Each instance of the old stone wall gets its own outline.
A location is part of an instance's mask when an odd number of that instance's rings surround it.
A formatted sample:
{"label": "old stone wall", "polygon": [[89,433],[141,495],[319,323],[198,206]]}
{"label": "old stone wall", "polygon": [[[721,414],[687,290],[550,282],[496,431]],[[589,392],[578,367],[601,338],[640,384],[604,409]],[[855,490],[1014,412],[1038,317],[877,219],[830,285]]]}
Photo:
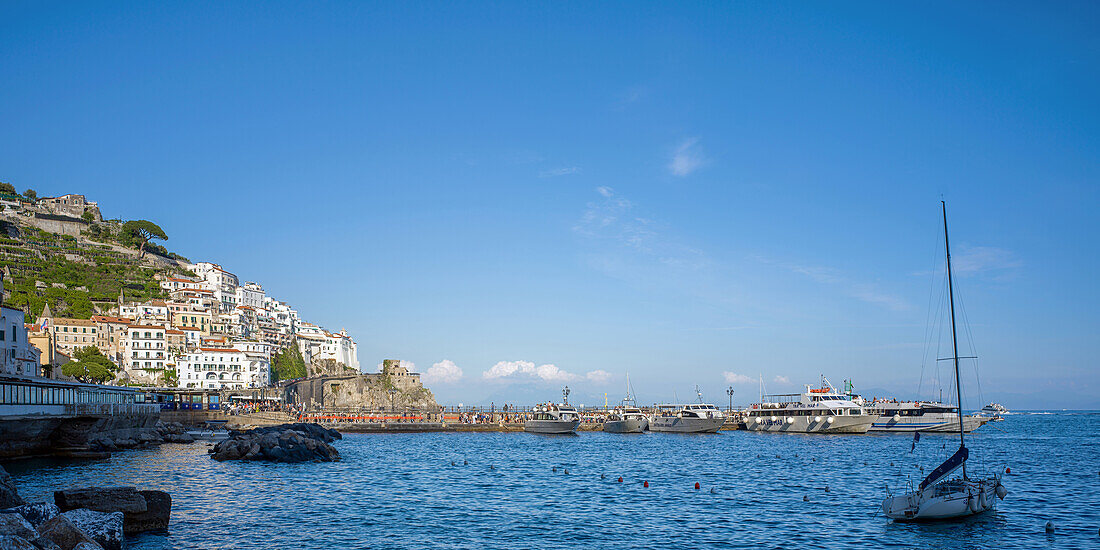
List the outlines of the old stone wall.
{"label": "old stone wall", "polygon": [[396,409],[413,408],[421,410],[435,410],[439,408],[430,390],[421,385],[418,377],[400,377],[380,373],[340,376],[321,376],[303,379],[289,383],[285,388],[285,400],[290,403],[298,403],[312,409],[355,408],[384,409]]}

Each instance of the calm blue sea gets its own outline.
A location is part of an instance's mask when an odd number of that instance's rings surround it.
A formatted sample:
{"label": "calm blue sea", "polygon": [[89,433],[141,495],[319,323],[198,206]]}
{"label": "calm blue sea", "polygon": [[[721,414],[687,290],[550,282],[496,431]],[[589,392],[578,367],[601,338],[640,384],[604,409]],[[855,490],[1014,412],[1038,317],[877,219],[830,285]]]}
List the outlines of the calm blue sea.
{"label": "calm blue sea", "polygon": [[[1005,483],[1010,493],[995,512],[962,522],[931,524],[894,524],[877,511],[887,483],[898,486],[909,475],[919,482],[919,464],[930,470],[957,447],[957,435],[924,435],[912,455],[910,435],[810,436],[732,432],[708,435],[582,433],[576,436],[542,436],[521,433],[349,435],[336,444],[344,458],[339,463],[286,465],[212,461],[204,444],[166,445],[154,450],[122,452],[108,460],[57,463],[27,462],[6,465],[27,500],[51,499],[55,487],[127,484],[170,491],[174,499],[170,534],[140,536],[129,548],[311,548],[719,548],[742,547],[801,548],[1100,548],[1100,412],[1059,412],[1012,415],[969,436],[973,469],[1011,467]],[[1058,527],[1053,536],[1043,532],[1048,519]]]}

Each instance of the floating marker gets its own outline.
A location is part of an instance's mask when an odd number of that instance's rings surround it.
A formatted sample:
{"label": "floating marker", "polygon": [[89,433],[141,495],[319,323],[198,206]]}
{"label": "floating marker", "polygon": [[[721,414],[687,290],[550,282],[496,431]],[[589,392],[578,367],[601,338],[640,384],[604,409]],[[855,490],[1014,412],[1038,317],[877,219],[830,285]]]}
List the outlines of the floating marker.
{"label": "floating marker", "polygon": [[1005,472],[1006,474],[1010,474],[1011,472],[1011,468],[1006,467]]}
{"label": "floating marker", "polygon": [[463,463],[464,465],[468,465],[468,461],[464,459]]}
{"label": "floating marker", "polygon": [[552,467],[552,471],[555,473],[557,472],[557,468],[556,467]]}
{"label": "floating marker", "polygon": [[649,485],[648,481],[644,481],[643,486],[643,487],[648,488],[649,486]]}
{"label": "floating marker", "polygon": [[694,486],[694,487],[696,490],[700,489],[700,483],[698,482],[696,482]]}
{"label": "floating marker", "polygon": [[716,488],[711,487],[710,492],[712,494],[716,494]]}
{"label": "floating marker", "polygon": [[600,479],[603,480],[605,479],[605,475],[603,474],[602,473]]}
{"label": "floating marker", "polygon": [[455,461],[451,461],[451,465],[452,467],[457,465],[456,464]]}
{"label": "floating marker", "polygon": [[495,467],[494,465],[490,465],[489,469],[494,471]]}
{"label": "floating marker", "polygon": [[827,484],[824,488],[825,493],[826,492],[830,492],[830,489],[828,485]]}
{"label": "floating marker", "polygon": [[1052,521],[1047,521],[1044,527],[1046,533],[1054,533],[1055,531],[1055,527]]}
{"label": "floating marker", "polygon": [[620,476],[619,478],[618,476],[617,482],[621,483],[623,482],[623,478]]}
{"label": "floating marker", "polygon": [[569,470],[568,469],[564,469],[564,474],[567,475],[569,474]]}
{"label": "floating marker", "polygon": [[803,501],[804,502],[809,502],[809,497],[805,495],[804,494]]}

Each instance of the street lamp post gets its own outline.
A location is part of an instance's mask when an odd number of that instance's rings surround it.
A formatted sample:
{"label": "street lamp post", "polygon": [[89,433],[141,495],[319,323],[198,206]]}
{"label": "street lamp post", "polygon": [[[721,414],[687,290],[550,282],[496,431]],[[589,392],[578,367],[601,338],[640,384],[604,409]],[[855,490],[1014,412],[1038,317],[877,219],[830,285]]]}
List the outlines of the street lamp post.
{"label": "street lamp post", "polygon": [[735,392],[731,385],[729,387],[726,391],[726,392],[729,397],[729,407],[728,411],[732,413],[732,398]]}
{"label": "street lamp post", "polygon": [[569,386],[565,386],[563,389],[563,402],[564,404],[568,404],[568,396],[570,392]]}

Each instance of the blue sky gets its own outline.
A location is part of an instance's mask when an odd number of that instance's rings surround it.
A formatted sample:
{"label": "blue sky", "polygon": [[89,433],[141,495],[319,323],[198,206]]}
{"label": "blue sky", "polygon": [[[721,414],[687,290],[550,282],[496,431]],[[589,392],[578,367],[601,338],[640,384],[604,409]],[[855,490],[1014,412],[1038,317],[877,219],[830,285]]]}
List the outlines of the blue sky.
{"label": "blue sky", "polygon": [[710,401],[724,403],[731,383],[741,404],[755,399],[761,377],[770,392],[792,391],[824,374],[836,383],[850,377],[866,393],[927,396],[939,353],[927,321],[939,302],[933,269],[942,269],[941,195],[948,204],[960,288],[979,361],[980,396],[971,365],[964,380],[973,401],[999,399],[1010,407],[1100,408],[1097,189],[1100,8],[1094,3],[701,3],[81,3],[8,2],[0,8],[0,179],[45,195],[84,192],[111,217],[152,219],[169,233],[168,247],[196,260],[215,261],[297,307],[309,320],[354,333],[364,366],[392,357],[414,362],[442,402],[529,402],[557,397],[566,382],[580,404],[621,397],[627,371],[642,402],[688,398],[697,383]]}

